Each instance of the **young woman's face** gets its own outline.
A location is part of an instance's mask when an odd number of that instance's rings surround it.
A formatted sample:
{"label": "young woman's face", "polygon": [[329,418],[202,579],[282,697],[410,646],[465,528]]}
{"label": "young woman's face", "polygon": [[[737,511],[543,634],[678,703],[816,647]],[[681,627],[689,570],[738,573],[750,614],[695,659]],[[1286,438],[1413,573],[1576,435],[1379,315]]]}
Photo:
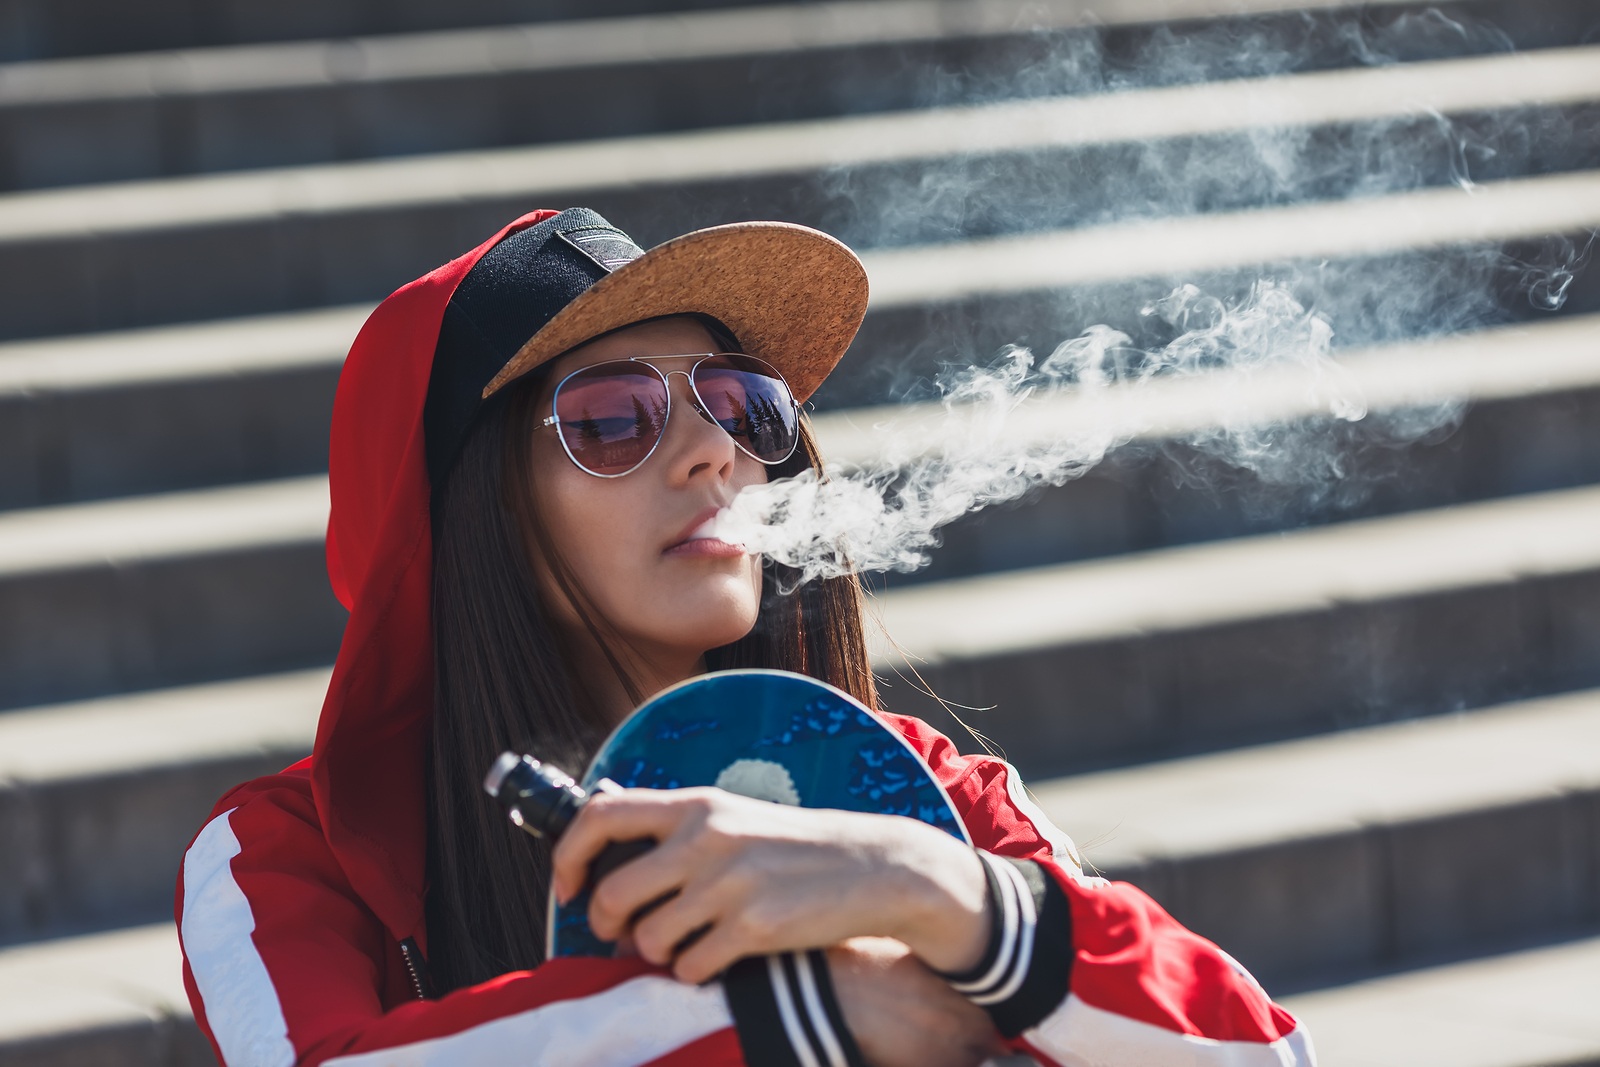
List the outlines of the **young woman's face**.
{"label": "young woman's face", "polygon": [[[632,649],[664,665],[696,661],[705,652],[743,637],[756,622],[762,588],[759,560],[718,540],[688,540],[689,534],[729,503],[743,486],[766,481],[766,467],[737,447],[720,427],[697,414],[686,374],[693,360],[650,360],[668,376],[672,410],[657,448],[642,465],[621,477],[599,478],[580,469],[569,459],[554,428],[536,429],[532,443],[534,503],[555,545],[593,606]],[[609,360],[712,352],[719,348],[705,328],[690,317],[640,323],[583,345],[556,360],[534,411],[540,420],[550,414],[555,385],[576,369]],[[569,605],[555,605],[569,626],[578,622]]]}

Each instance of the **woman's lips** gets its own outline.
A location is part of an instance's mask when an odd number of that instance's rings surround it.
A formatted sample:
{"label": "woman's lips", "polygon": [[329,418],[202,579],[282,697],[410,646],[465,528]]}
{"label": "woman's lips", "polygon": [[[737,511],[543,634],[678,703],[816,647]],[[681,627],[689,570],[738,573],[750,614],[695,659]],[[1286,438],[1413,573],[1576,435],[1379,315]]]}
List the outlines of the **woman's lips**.
{"label": "woman's lips", "polygon": [[742,546],[730,543],[714,538],[702,538],[683,542],[666,550],[664,555],[674,557],[705,558],[733,558],[747,555],[746,549]]}
{"label": "woman's lips", "polygon": [[666,549],[663,554],[671,556],[710,558],[730,558],[743,556],[748,553],[744,546],[724,539],[719,535],[718,524],[721,512],[713,512],[694,527],[682,540]]}

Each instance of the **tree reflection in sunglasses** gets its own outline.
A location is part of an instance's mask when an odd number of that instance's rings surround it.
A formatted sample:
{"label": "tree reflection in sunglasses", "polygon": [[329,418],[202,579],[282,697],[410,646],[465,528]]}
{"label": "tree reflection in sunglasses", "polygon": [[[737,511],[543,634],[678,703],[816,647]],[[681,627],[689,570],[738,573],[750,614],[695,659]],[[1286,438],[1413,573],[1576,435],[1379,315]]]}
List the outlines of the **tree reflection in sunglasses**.
{"label": "tree reflection in sunglasses", "polygon": [[660,435],[664,426],[666,409],[664,404],[653,399],[648,407],[638,393],[633,393],[630,398],[634,411],[634,430],[633,435],[635,439],[652,441]]}
{"label": "tree reflection in sunglasses", "polygon": [[731,436],[746,441],[753,452],[759,455],[778,455],[789,451],[792,433],[786,418],[785,405],[761,391],[739,397],[731,389],[723,393],[730,416],[718,421]]}

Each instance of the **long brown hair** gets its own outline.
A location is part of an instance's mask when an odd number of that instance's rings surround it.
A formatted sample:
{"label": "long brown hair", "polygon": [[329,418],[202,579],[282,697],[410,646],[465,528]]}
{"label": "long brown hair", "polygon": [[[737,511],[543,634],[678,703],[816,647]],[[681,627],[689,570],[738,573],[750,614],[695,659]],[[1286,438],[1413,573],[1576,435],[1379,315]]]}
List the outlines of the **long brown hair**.
{"label": "long brown hair", "polygon": [[[603,623],[589,607],[531,502],[531,436],[535,428],[541,376],[532,374],[479,416],[434,503],[433,615],[436,680],[431,758],[427,869],[428,957],[436,992],[445,992],[542,963],[550,857],[548,846],[514,830],[479,785],[495,755],[507,748],[536,755],[576,773],[586,765],[607,732],[585,686],[572,669],[571,649],[540,597],[528,546],[534,546],[630,690],[634,688]],[[794,576],[767,562],[757,624],[745,638],[706,654],[707,668],[773,667],[817,676],[876,708],[876,690],[863,635],[861,585],[853,576],[808,583],[786,595]],[[814,438],[803,421],[797,454],[769,474],[778,478],[821,466]],[[718,343],[737,351],[723,331],[712,329]]]}

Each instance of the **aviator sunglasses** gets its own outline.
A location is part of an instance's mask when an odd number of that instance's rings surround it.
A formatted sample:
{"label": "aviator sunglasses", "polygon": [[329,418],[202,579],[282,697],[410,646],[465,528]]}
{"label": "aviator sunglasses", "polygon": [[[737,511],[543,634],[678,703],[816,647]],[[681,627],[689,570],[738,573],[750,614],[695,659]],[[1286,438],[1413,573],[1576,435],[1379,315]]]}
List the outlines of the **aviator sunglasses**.
{"label": "aviator sunglasses", "polygon": [[[611,478],[628,474],[645,462],[658,446],[671,412],[670,375],[683,374],[688,379],[698,414],[723,428],[742,451],[767,466],[782,463],[795,453],[799,434],[799,408],[779,370],[759,358],[739,353],[708,353],[687,355],[636,357],[603,362],[577,369],[560,380],[553,393],[553,412],[541,425],[558,429],[564,450],[575,465],[593,476]],[[646,360],[693,359],[690,369],[664,372]]]}

